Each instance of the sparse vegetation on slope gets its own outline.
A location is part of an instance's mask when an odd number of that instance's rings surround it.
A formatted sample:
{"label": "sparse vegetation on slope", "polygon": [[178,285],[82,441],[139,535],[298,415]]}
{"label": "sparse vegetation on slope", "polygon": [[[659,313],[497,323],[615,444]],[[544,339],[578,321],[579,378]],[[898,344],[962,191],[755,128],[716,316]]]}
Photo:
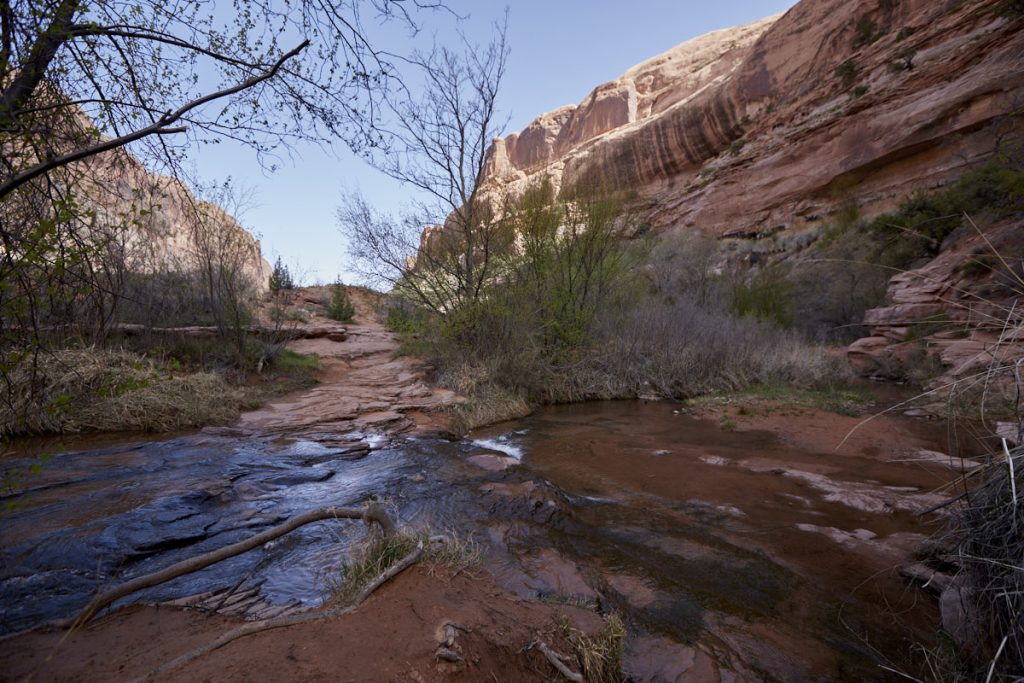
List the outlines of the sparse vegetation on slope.
{"label": "sparse vegetation on slope", "polygon": [[601,200],[585,192],[557,199],[549,185],[539,185],[524,194],[508,215],[521,239],[521,254],[502,260],[502,277],[481,292],[480,301],[442,315],[399,299],[388,312],[389,325],[405,339],[404,349],[426,356],[437,369],[438,381],[470,399],[456,410],[458,431],[496,420],[519,417],[533,404],[644,396],[683,398],[714,391],[729,391],[760,383],[783,383],[809,387],[846,380],[848,374],[840,357],[801,339],[798,333],[783,329],[790,321],[785,295],[786,282],[767,273],[747,281],[742,274],[713,272],[714,251],[698,241],[629,245],[619,238],[619,227],[630,220],[621,200],[600,192]]}

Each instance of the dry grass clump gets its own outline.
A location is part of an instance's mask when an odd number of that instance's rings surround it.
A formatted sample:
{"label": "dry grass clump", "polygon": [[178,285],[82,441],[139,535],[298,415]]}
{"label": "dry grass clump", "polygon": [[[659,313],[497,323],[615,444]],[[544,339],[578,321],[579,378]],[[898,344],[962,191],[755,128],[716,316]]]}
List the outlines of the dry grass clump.
{"label": "dry grass clump", "polygon": [[387,537],[375,533],[370,535],[367,540],[353,550],[349,558],[342,567],[339,577],[330,581],[330,586],[334,602],[342,605],[348,603],[376,578],[406,557],[424,540],[423,535],[407,532],[400,532]]}
{"label": "dry grass clump", "polygon": [[463,400],[450,408],[452,433],[465,434],[478,427],[525,417],[532,412],[531,406],[522,396],[492,384],[477,388]]}
{"label": "dry grass clump", "polygon": [[424,561],[428,571],[432,576],[442,569],[454,576],[460,573],[474,570],[482,564],[483,558],[483,548],[476,540],[469,536],[464,536],[452,531],[442,536],[433,536],[427,548]]}
{"label": "dry grass clump", "polygon": [[562,626],[566,637],[570,643],[584,681],[591,683],[618,683],[623,680],[622,669],[622,661],[626,628],[621,618],[617,614],[613,613],[606,617],[604,626],[596,635],[590,636],[566,624]]}
{"label": "dry grass clump", "polygon": [[995,457],[985,473],[983,483],[971,492],[953,520],[957,551],[956,556],[960,569],[958,578],[964,587],[961,592],[967,604],[971,625],[977,632],[975,651],[967,653],[986,665],[988,680],[1022,680],[1024,676],[1024,447],[1003,450],[1002,457]]}
{"label": "dry grass clump", "polygon": [[141,356],[127,351],[96,348],[83,348],[42,353],[21,362],[7,375],[9,399],[0,406],[0,435],[8,436],[95,431],[168,431],[230,420],[237,415],[243,400],[242,392],[233,388],[219,375],[207,372],[184,375],[173,375]]}
{"label": "dry grass clump", "polygon": [[493,371],[481,363],[467,362],[446,362],[442,359],[443,368],[438,377],[439,384],[454,391],[465,399],[450,408],[452,431],[457,434],[465,434],[478,427],[528,416],[532,410],[527,400],[517,392],[506,389],[492,381]]}
{"label": "dry grass clump", "polygon": [[432,537],[424,532],[405,530],[387,537],[374,533],[352,551],[341,569],[340,576],[328,580],[334,603],[343,605],[349,602],[371,582],[410,554],[421,544],[425,549],[421,560],[432,575],[442,569],[455,574],[478,567],[482,560],[482,548],[474,540],[454,533],[439,537]]}

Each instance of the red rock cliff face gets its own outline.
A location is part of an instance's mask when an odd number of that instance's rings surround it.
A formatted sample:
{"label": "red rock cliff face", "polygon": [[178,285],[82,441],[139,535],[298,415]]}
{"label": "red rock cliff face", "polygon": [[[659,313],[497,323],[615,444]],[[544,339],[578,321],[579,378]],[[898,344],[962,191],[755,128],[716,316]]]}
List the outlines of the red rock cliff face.
{"label": "red rock cliff face", "polygon": [[188,271],[202,267],[203,253],[225,267],[239,267],[259,292],[267,290],[271,268],[262,255],[260,242],[221,207],[196,198],[185,184],[177,179],[149,172],[130,152],[121,151],[99,155],[78,164],[86,181],[83,199],[97,215],[100,223],[131,226],[118,238],[124,242],[125,265],[131,270],[146,272],[165,270]]}
{"label": "red rock cliff face", "polygon": [[[889,209],[915,190],[939,187],[995,153],[998,139],[1023,134],[1022,118],[1007,115],[1024,109],[1024,17],[1003,14],[1002,0],[970,0],[958,3],[930,0],[802,0],[785,14],[690,40],[595,89],[584,102],[540,116],[522,132],[495,141],[483,185],[489,191],[520,190],[533,180],[547,175],[561,188],[589,177],[638,192],[641,216],[654,230],[690,230],[745,243],[744,253],[794,252],[814,241],[841,201],[853,197],[866,217]],[[870,313],[873,336],[853,348],[863,367],[871,367],[868,356],[884,360],[900,353],[888,346],[902,344],[903,299],[925,296],[913,282],[938,279],[926,303],[934,309],[952,309],[949,293],[956,289],[957,257],[947,254],[942,261],[891,286],[892,306]],[[978,350],[961,340],[948,339],[939,346],[947,366],[962,365]],[[1019,222],[999,229],[1008,234],[1024,230]]]}
{"label": "red rock cliff face", "polygon": [[[994,150],[993,122],[1024,102],[1024,20],[1000,16],[998,0],[975,0],[954,5],[933,0],[803,0],[784,15],[698,37],[634,68],[616,80],[597,87],[584,102],[540,116],[523,131],[494,141],[484,186],[517,189],[544,174],[561,186],[589,175],[642,194],[647,219],[655,229],[691,228],[715,235],[807,230],[837,203],[837,186],[855,185],[862,207],[887,208],[912,189],[941,184]],[[855,73],[845,83],[835,69],[850,59]],[[913,55],[910,69],[895,67],[909,50]],[[876,27],[870,41],[862,39],[868,21]]]}

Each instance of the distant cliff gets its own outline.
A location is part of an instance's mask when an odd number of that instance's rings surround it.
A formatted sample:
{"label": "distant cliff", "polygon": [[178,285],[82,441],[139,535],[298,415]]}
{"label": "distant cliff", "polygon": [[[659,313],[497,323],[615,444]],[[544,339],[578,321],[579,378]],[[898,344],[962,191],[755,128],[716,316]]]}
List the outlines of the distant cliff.
{"label": "distant cliff", "polygon": [[205,253],[236,265],[251,279],[260,292],[267,289],[271,267],[262,255],[260,242],[223,208],[213,203],[197,198],[181,180],[149,172],[134,156],[122,149],[81,162],[84,182],[81,191],[102,224],[129,225],[125,241],[126,266],[131,270],[145,271],[173,270],[182,271],[196,268]]}
{"label": "distant cliff", "polygon": [[483,185],[490,188],[518,187],[540,175],[549,175],[559,186],[589,176],[641,193],[647,218],[654,229],[691,228],[715,235],[811,230],[840,200],[841,190],[854,184],[861,206],[888,206],[911,190],[943,182],[994,150],[992,122],[1024,103],[1024,31],[1020,19],[999,14],[1003,2],[993,0],[953,3],[930,0],[803,0],[783,15],[697,37],[639,65],[614,81],[599,86],[581,103],[541,115],[522,131],[494,141]]}
{"label": "distant cliff", "polygon": [[[930,0],[802,0],[785,14],[695,38],[633,68],[615,80],[599,86],[582,102],[541,115],[522,131],[494,141],[481,187],[488,193],[514,192],[545,175],[561,188],[585,179],[636,192],[640,224],[657,231],[694,231],[719,238],[746,257],[790,259],[815,242],[844,203],[854,202],[861,217],[887,212],[915,191],[941,187],[993,155],[1001,140],[1022,136],[1024,103],[1024,18],[1005,0],[942,1]],[[965,317],[962,303],[951,300],[966,284],[959,262],[979,252],[974,242],[946,250],[937,264],[893,280],[886,307],[868,312],[871,337],[853,346],[852,353],[866,373],[908,352],[905,337],[915,321],[906,316],[949,310],[954,321]],[[994,333],[980,331],[965,338],[928,339],[949,369],[969,370],[988,357]],[[1023,221],[1010,219],[997,226],[999,241],[1019,250]],[[903,304],[924,302],[931,306],[910,310]]]}

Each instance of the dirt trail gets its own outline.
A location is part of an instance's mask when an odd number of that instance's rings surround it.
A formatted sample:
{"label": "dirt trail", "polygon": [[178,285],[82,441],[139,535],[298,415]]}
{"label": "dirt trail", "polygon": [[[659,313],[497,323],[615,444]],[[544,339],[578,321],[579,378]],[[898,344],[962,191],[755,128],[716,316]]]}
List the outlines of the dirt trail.
{"label": "dirt trail", "polygon": [[[428,386],[426,379],[426,369],[422,362],[408,357],[394,357],[399,347],[396,338],[379,320],[371,295],[356,289],[349,289],[356,310],[355,323],[345,325],[346,338],[340,342],[329,338],[301,339],[291,342],[288,347],[298,353],[319,355],[322,367],[318,385],[301,393],[273,401],[257,410],[243,415],[237,426],[251,431],[280,433],[334,443],[359,440],[371,434],[417,432],[445,432],[447,423],[442,409],[456,401],[454,392]],[[306,288],[290,293],[292,305],[304,305],[310,316],[300,327],[310,328],[330,326],[336,324],[322,315],[323,309],[319,302],[326,293],[324,288]]]}

